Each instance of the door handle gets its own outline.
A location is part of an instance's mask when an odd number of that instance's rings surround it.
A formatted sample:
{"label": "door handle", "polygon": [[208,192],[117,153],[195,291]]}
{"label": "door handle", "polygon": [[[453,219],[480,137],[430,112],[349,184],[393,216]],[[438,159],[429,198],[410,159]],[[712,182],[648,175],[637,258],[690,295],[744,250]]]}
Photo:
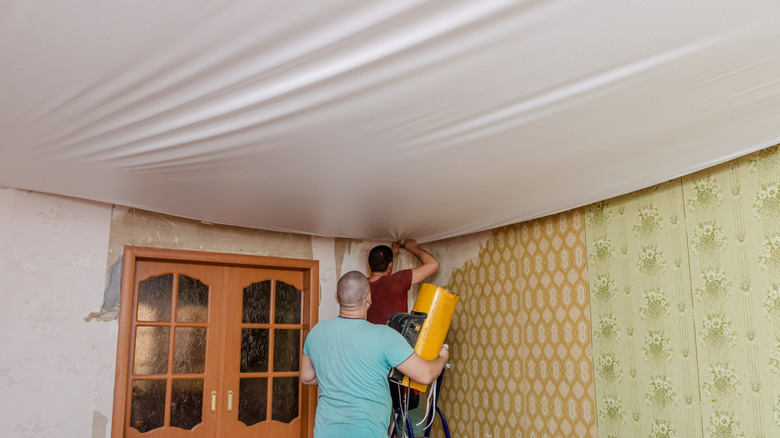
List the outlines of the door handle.
{"label": "door handle", "polygon": [[233,391],[228,391],[227,400],[227,412],[232,412],[233,396]]}
{"label": "door handle", "polygon": [[212,391],[211,396],[211,411],[212,413],[216,412],[216,403],[217,393],[216,391]]}

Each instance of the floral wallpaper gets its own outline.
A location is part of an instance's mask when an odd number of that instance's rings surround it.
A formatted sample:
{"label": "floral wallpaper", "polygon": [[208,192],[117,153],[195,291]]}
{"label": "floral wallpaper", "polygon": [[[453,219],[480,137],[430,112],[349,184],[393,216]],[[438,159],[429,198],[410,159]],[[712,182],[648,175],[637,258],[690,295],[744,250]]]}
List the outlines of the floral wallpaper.
{"label": "floral wallpaper", "polygon": [[694,323],[681,182],[678,180],[608,201],[596,203],[586,208],[586,226],[590,298],[593,326],[593,348],[599,433],[600,437],[687,438],[701,437],[698,377]]}
{"label": "floral wallpaper", "polygon": [[776,146],[684,178],[683,179],[695,311],[703,421],[705,436],[720,438],[743,437],[767,438],[780,436],[780,155]]}
{"label": "floral wallpaper", "polygon": [[[475,259],[454,270],[449,284],[444,287],[460,295],[460,302],[448,334],[453,370],[446,373],[440,403],[446,415],[453,436],[465,438],[512,438],[597,437],[590,336],[590,312],[588,300],[583,210],[579,209],[545,218],[497,229]],[[443,437],[438,419],[432,436]]]}
{"label": "floral wallpaper", "polygon": [[586,227],[599,437],[664,437],[761,438],[780,437],[780,152],[775,147],[651,188],[586,207]]}

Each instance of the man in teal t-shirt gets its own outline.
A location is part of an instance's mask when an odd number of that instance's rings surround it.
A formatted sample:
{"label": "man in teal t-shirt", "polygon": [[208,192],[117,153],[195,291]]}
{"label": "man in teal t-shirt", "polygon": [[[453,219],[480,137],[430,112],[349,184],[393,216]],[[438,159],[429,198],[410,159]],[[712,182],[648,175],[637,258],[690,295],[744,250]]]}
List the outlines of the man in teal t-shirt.
{"label": "man in teal t-shirt", "polygon": [[388,373],[393,366],[418,383],[431,384],[441,372],[449,357],[446,347],[442,348],[438,358],[428,361],[420,357],[400,334],[388,326],[370,324],[365,320],[367,311],[371,304],[370,288],[367,278],[361,272],[353,271],[344,275],[338,282],[336,298],[340,307],[339,318],[319,322],[310,332],[305,342],[301,364],[301,379],[304,384],[320,386],[315,422],[314,438],[386,438],[390,422],[391,400],[387,383]]}

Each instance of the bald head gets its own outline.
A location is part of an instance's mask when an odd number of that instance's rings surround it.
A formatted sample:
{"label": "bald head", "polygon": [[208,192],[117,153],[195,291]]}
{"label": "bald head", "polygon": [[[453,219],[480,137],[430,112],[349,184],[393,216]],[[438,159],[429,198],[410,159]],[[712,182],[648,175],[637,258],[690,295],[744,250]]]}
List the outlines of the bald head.
{"label": "bald head", "polygon": [[347,308],[354,308],[364,304],[370,291],[369,282],[365,275],[357,271],[352,271],[343,275],[339,280],[337,286],[337,293],[340,306]]}

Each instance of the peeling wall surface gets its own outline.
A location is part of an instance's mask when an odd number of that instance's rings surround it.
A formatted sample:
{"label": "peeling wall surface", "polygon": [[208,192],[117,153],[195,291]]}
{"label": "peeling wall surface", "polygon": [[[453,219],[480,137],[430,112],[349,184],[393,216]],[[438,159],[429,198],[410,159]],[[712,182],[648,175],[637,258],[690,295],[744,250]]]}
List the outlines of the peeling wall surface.
{"label": "peeling wall surface", "polygon": [[367,273],[366,259],[369,251],[377,242],[329,238],[217,225],[140,210],[115,207],[112,213],[108,264],[113,267],[121,256],[124,246],[139,246],[252,255],[319,260],[320,320],[338,316],[338,307],[334,297],[338,278],[352,269]]}
{"label": "peeling wall surface", "polygon": [[[424,281],[441,287],[452,284],[453,272],[462,268],[469,262],[473,263],[477,262],[481,252],[486,247],[488,240],[494,235],[492,230],[424,244],[421,246],[436,256],[440,263],[440,270]],[[419,285],[410,292],[410,303],[414,302],[419,291]],[[404,259],[401,266],[412,267],[412,262],[408,259]],[[410,253],[409,257],[414,258]]]}
{"label": "peeling wall surface", "polygon": [[105,437],[110,424],[115,366],[117,322],[84,321],[87,314],[100,309],[103,298],[111,209],[106,205],[9,189],[0,189],[0,327],[2,351],[0,355],[0,437]]}
{"label": "peeling wall surface", "polygon": [[305,259],[312,259],[312,250],[311,237],[297,234],[283,233],[204,223],[204,222],[140,210],[115,207],[112,212],[109,256],[111,264],[122,254],[123,246],[145,246],[150,247],[244,254]]}

